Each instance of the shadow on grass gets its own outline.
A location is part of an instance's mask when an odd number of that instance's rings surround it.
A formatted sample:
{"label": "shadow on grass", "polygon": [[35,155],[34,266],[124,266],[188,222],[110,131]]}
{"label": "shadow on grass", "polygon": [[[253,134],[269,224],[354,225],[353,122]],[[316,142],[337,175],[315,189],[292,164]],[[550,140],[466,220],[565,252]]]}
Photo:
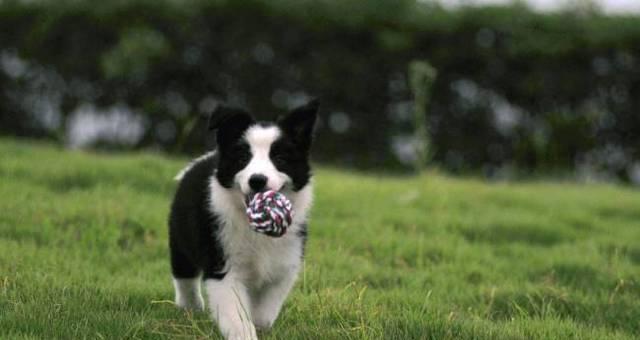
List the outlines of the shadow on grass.
{"label": "shadow on grass", "polygon": [[124,251],[132,250],[134,247],[152,243],[157,237],[155,230],[149,229],[137,221],[130,219],[125,219],[120,225],[120,235],[117,241],[118,247]]}
{"label": "shadow on grass", "polygon": [[562,286],[588,293],[595,293],[600,292],[605,294],[611,292],[616,287],[616,279],[612,277],[608,277],[606,274],[587,265],[579,264],[562,263],[554,265],[549,269],[532,275],[531,279],[535,280],[543,276],[545,282],[549,284]]}
{"label": "shadow on grass", "polygon": [[539,225],[521,223],[515,224],[495,224],[483,226],[473,226],[461,229],[460,232],[467,241],[472,242],[480,242],[498,245],[508,243],[521,243],[549,247],[570,240],[570,236],[562,232],[563,228],[549,229]]}
{"label": "shadow on grass", "polygon": [[5,179],[21,181],[37,185],[57,194],[63,194],[78,191],[88,191],[98,187],[111,188],[122,186],[130,188],[135,191],[144,193],[168,195],[173,191],[176,184],[166,170],[153,162],[143,159],[134,163],[123,166],[117,163],[113,165],[108,162],[103,161],[90,167],[74,168],[72,163],[65,169],[58,164],[48,169],[46,165],[38,169],[17,167],[9,170],[5,169],[0,165],[0,171]]}
{"label": "shadow on grass", "polygon": [[67,193],[80,190],[90,190],[102,186],[102,187],[111,188],[119,186],[124,186],[133,189],[134,191],[155,194],[160,194],[169,195],[173,189],[174,184],[168,179],[160,183],[156,179],[139,176],[136,178],[120,175],[107,173],[103,174],[90,174],[79,173],[75,174],[67,174],[46,179],[40,178],[35,179],[39,184],[44,186],[54,193]]}
{"label": "shadow on grass", "polygon": [[632,263],[638,265],[640,264],[640,247],[633,246],[629,245],[619,245],[610,244],[601,246],[600,251],[609,261],[614,261],[620,258],[628,259]]}
{"label": "shadow on grass", "polygon": [[604,219],[618,219],[627,222],[637,223],[640,219],[640,210],[627,207],[602,207],[596,210],[598,216]]}

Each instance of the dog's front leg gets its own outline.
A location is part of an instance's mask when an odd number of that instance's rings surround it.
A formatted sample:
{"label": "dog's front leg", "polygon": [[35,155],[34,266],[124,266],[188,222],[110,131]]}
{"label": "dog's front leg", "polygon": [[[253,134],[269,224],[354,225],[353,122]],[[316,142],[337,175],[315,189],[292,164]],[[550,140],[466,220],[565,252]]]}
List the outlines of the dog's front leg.
{"label": "dog's front leg", "polygon": [[268,285],[262,289],[253,305],[252,314],[255,326],[263,330],[270,329],[273,325],[278,316],[284,302],[296,280],[299,268],[295,267],[289,271],[279,280]]}
{"label": "dog's front leg", "polygon": [[224,279],[220,280],[212,279],[207,279],[205,282],[209,303],[209,307],[213,318],[216,321],[220,331],[225,338],[231,340],[257,340],[256,331],[251,316],[251,303],[245,286],[239,281],[235,279],[231,275],[227,275]]}

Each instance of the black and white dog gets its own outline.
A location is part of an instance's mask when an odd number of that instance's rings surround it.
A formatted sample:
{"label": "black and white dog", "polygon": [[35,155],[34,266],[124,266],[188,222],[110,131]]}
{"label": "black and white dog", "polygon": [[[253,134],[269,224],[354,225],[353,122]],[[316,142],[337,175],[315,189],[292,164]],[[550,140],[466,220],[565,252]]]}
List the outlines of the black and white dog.
{"label": "black and white dog", "polygon": [[[256,328],[267,329],[273,325],[301,267],[307,233],[307,217],[312,201],[311,171],[308,158],[318,109],[317,101],[313,101],[292,111],[276,123],[256,122],[251,115],[239,109],[219,108],[212,115],[209,128],[216,131],[217,149],[197,159],[178,174],[179,184],[171,208],[169,223],[169,240],[172,272],[174,280],[176,305],[184,308],[203,309],[204,303],[200,288],[202,280],[205,286],[210,311],[222,334],[228,339],[256,339]],[[246,199],[254,193],[270,189],[282,192],[292,201],[294,214],[293,221],[286,234],[277,238],[254,232],[249,226],[245,210]]]}

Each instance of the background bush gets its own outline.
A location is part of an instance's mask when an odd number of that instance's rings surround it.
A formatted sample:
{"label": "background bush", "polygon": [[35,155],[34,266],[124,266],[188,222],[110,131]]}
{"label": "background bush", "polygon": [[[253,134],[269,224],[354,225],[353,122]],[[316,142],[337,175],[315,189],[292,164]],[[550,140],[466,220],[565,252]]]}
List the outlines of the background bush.
{"label": "background bush", "polygon": [[411,96],[407,83],[407,64],[414,59],[427,59],[439,70],[428,118],[435,162],[450,171],[481,171],[490,176],[508,175],[511,171],[553,171],[574,169],[583,174],[640,180],[640,64],[640,17],[607,17],[584,10],[539,15],[522,6],[475,8],[448,11],[436,6],[405,0],[346,1],[336,0],[314,1],[260,0],[242,1],[43,1],[0,1],[0,130],[2,134],[45,137],[68,143],[72,123],[82,111],[106,115],[121,111],[133,116],[143,129],[124,132],[125,142],[115,143],[106,136],[93,142],[103,147],[157,147],[173,152],[200,152],[203,132],[199,123],[219,101],[249,107],[262,118],[269,118],[315,95],[322,99],[323,114],[316,151],[317,160],[355,167],[397,169],[411,160]]}

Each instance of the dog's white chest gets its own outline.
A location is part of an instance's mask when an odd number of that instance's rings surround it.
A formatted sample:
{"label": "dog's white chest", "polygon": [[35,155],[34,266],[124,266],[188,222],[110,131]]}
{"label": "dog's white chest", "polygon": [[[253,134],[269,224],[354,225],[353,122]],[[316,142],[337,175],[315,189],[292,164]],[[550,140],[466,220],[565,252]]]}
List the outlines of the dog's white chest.
{"label": "dog's white chest", "polygon": [[292,229],[281,238],[274,238],[255,232],[244,224],[226,225],[231,228],[225,228],[220,235],[226,256],[228,270],[252,285],[258,287],[278,280],[299,268],[302,257],[302,240],[294,234]]}
{"label": "dog's white chest", "polygon": [[220,229],[216,236],[221,243],[226,261],[224,270],[246,283],[258,288],[271,282],[278,282],[281,278],[296,274],[301,265],[304,238],[297,234],[306,222],[306,215],[311,205],[312,195],[311,197],[312,188],[310,184],[300,191],[295,193],[286,193],[293,204],[294,215],[292,224],[285,235],[279,238],[270,237],[252,230],[245,212],[242,196],[225,189],[220,186],[217,180],[211,179],[211,212],[217,216]]}

